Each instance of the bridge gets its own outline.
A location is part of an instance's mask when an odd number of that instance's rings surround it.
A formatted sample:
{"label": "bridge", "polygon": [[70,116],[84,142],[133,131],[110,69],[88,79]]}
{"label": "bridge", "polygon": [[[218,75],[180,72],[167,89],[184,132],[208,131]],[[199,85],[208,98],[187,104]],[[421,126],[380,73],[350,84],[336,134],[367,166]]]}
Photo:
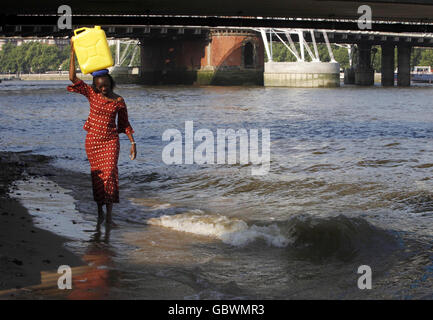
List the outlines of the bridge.
{"label": "bridge", "polygon": [[[74,25],[122,25],[126,26],[141,25],[171,25],[220,27],[266,27],[351,30],[358,30],[357,19],[359,18],[358,7],[365,4],[369,5],[372,10],[373,31],[390,32],[433,32],[433,0],[289,0],[285,1],[277,0],[208,0],[204,1],[186,0],[130,0],[126,1],[104,0],[87,1],[83,0],[72,0],[67,3],[72,8],[73,20]],[[7,35],[11,32],[16,32],[14,26],[52,26],[57,25],[58,7],[66,3],[61,0],[47,0],[42,4],[37,1],[22,0],[18,2],[10,1],[4,5],[0,14],[0,22],[2,35]],[[68,34],[64,29],[63,34]]]}
{"label": "bridge", "polygon": [[[382,0],[364,1],[342,0],[304,0],[278,1],[240,0],[235,2],[224,0],[206,0],[206,5],[192,0],[177,1],[169,0],[129,0],[127,4],[111,0],[95,1],[91,2],[75,0],[67,3],[71,6],[73,28],[85,26],[102,25],[108,37],[138,39],[141,47],[141,80],[145,83],[176,83],[181,79],[182,83],[215,84],[240,84],[245,83],[262,84],[265,67],[264,59],[267,42],[280,35],[280,41],[288,43],[287,33],[291,30],[302,30],[302,40],[298,31],[293,34],[293,40],[303,44],[314,41],[347,44],[356,44],[356,65],[347,72],[347,82],[362,85],[372,85],[375,74],[371,66],[371,45],[382,45],[382,85],[394,85],[394,47],[398,47],[398,85],[410,85],[410,53],[413,46],[433,47],[433,0]],[[0,36],[12,37],[16,36],[67,37],[71,35],[71,30],[58,28],[57,23],[59,16],[57,10],[63,1],[48,0],[41,6],[36,2],[24,0],[18,3],[8,3],[0,17]],[[358,6],[368,4],[372,10],[372,30],[359,30],[357,21],[359,17]],[[332,66],[332,77],[336,77],[336,66]],[[272,70],[277,70],[274,62]],[[262,36],[267,33],[270,39]],[[317,75],[307,74],[312,77]]]}
{"label": "bridge", "polygon": [[[383,86],[394,86],[395,48],[397,48],[398,66],[397,85],[402,86],[410,86],[410,68],[411,48],[416,47],[433,47],[433,34],[407,33],[391,33],[367,31],[353,31],[286,29],[280,28],[266,29],[256,29],[261,32],[269,62],[265,66],[265,85],[307,86],[339,86],[339,66],[336,65],[331,48],[330,42],[337,44],[344,44],[348,49],[350,57],[351,67],[345,71],[345,84],[374,85],[374,73],[371,60],[372,46],[381,46],[381,59],[382,63],[381,80]],[[283,43],[286,47],[296,58],[298,63],[272,63],[272,55],[271,44],[273,38]],[[316,42],[326,42],[331,62],[326,64],[317,64],[321,61],[316,47]],[[307,51],[312,62],[317,62],[310,64],[300,63],[305,61],[304,51]],[[299,42],[300,54],[294,44],[294,40]],[[269,36],[265,35],[268,30]],[[317,68],[320,72],[314,71]]]}

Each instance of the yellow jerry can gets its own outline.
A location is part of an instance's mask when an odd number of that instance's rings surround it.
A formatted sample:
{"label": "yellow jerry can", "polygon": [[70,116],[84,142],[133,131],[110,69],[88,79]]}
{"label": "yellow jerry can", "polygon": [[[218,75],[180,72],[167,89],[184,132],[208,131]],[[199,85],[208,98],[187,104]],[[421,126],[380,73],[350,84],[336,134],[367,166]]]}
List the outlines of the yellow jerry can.
{"label": "yellow jerry can", "polygon": [[113,59],[108,44],[104,30],[102,30],[100,26],[96,26],[93,28],[89,28],[85,27],[74,30],[74,35],[72,39],[75,51],[82,73],[86,74],[113,66]]}

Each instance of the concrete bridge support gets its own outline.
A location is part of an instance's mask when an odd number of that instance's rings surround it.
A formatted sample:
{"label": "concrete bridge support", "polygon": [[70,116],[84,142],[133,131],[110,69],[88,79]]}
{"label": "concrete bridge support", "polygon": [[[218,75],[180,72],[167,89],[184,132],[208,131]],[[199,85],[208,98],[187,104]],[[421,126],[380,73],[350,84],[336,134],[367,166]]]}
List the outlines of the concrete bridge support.
{"label": "concrete bridge support", "polygon": [[358,44],[358,56],[357,63],[355,67],[355,84],[358,85],[367,86],[374,85],[374,71],[371,65],[371,45],[367,44]]}
{"label": "concrete bridge support", "polygon": [[340,87],[340,64],[336,62],[276,62],[271,61],[266,63],[265,62],[264,85],[267,86],[291,87],[308,88],[319,88]]}
{"label": "concrete bridge support", "polygon": [[399,45],[398,48],[398,78],[397,82],[398,86],[410,86],[410,64],[411,50],[411,46],[407,45]]}
{"label": "concrete bridge support", "polygon": [[390,44],[384,44],[386,45],[382,45],[381,68],[381,80],[382,86],[394,86],[394,82],[395,82],[394,78],[395,58],[395,50],[394,45]]}

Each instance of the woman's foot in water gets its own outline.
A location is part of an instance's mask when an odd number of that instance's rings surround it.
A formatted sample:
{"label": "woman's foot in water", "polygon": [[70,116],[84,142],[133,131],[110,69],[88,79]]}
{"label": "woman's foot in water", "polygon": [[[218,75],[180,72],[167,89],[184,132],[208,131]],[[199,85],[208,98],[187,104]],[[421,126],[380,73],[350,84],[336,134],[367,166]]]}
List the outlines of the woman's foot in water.
{"label": "woman's foot in water", "polygon": [[118,227],[117,223],[116,223],[112,220],[111,215],[109,218],[108,215],[105,223],[107,224],[105,225],[111,228],[115,228]]}
{"label": "woman's foot in water", "polygon": [[112,219],[112,208],[113,204],[111,203],[107,203],[106,205],[107,211],[106,220],[106,224],[111,226],[112,227],[117,227],[117,225]]}

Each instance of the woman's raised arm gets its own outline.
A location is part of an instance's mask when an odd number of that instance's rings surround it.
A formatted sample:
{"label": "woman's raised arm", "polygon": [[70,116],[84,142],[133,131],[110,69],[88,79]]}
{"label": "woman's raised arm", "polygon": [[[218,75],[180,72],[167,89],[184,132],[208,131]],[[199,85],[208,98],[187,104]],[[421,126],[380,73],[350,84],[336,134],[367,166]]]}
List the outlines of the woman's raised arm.
{"label": "woman's raised arm", "polygon": [[88,99],[92,93],[92,91],[91,86],[87,85],[86,83],[76,76],[75,65],[75,60],[74,49],[72,39],[71,41],[71,51],[70,62],[69,75],[69,79],[74,83],[68,86],[67,85],[67,90],[71,92],[76,92],[85,95]]}
{"label": "woman's raised arm", "polygon": [[76,76],[75,63],[75,59],[73,43],[72,38],[71,40],[71,52],[70,59],[69,78],[71,82],[75,83],[81,80]]}

